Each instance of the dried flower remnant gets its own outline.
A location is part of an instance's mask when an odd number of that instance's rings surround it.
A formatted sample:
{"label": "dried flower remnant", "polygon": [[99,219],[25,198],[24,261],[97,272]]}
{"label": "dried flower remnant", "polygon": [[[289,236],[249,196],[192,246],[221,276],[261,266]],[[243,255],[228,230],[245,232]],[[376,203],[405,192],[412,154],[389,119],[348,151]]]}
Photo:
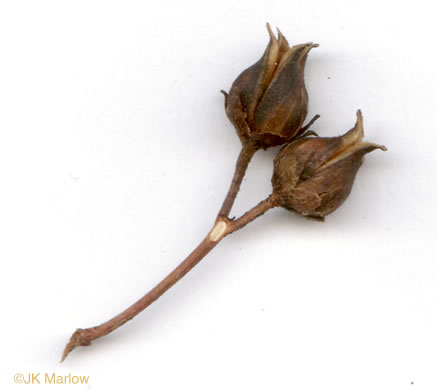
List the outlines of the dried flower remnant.
{"label": "dried flower remnant", "polygon": [[319,137],[300,139],[287,145],[280,150],[275,159],[272,181],[274,191],[279,197],[279,202],[281,206],[289,210],[310,218],[321,219],[338,208],[350,194],[355,177],[362,163],[364,155],[376,149],[387,150],[384,146],[362,141],[364,134],[362,113],[358,110],[356,123],[354,127],[341,137],[323,138]]}
{"label": "dried flower remnant", "polygon": [[[234,125],[243,144],[248,142],[255,143],[259,149],[279,145],[289,142],[303,133],[309,126],[302,127],[307,114],[308,108],[308,97],[304,81],[304,68],[309,51],[319,44],[307,43],[290,47],[282,33],[278,29],[278,39],[273,33],[269,25],[267,24],[270,40],[264,54],[259,61],[241,73],[234,82],[226,98],[225,105],[227,116]],[[311,123],[319,117],[317,115]]]}
{"label": "dried flower remnant", "polygon": [[290,47],[286,39],[278,28],[278,39],[273,33],[268,22],[267,24],[270,40],[264,54],[259,61],[241,73],[233,83],[229,93],[224,92],[226,114],[235,127],[242,144],[242,148],[236,164],[234,175],[229,189],[218,216],[228,217],[246,171],[253,156],[257,150],[284,144],[296,138],[315,133],[307,131],[319,116],[315,116],[307,125],[303,126],[308,110],[308,97],[304,81],[304,68],[309,50],[319,45],[311,43],[303,44]]}
{"label": "dried flower remnant", "polygon": [[[97,326],[76,330],[65,347],[62,357],[62,362],[72,350],[79,346],[89,346],[93,340],[103,337],[120,327],[143,311],[183,277],[197,264],[226,236],[242,228],[271,209],[280,206],[310,218],[322,219],[341,205],[350,193],[353,182],[364,155],[378,148],[384,150],[384,146],[363,142],[363,126],[361,112],[357,112],[357,122],[354,128],[341,137],[325,138],[308,138],[310,131],[306,131],[318,116],[314,117],[306,126],[302,126],[307,114],[308,99],[303,76],[305,63],[309,50],[317,45],[310,43],[291,47],[279,30],[277,39],[267,24],[270,36],[270,42],[262,58],[255,64],[243,72],[235,81],[225,102],[226,113],[236,128],[242,144],[231,185],[211,230],[195,249],[168,275],[151,290],[136,302],[116,316]],[[272,179],[273,191],[267,198],[238,218],[228,218],[251,158],[257,150],[287,143],[278,153],[274,163],[274,171]]]}

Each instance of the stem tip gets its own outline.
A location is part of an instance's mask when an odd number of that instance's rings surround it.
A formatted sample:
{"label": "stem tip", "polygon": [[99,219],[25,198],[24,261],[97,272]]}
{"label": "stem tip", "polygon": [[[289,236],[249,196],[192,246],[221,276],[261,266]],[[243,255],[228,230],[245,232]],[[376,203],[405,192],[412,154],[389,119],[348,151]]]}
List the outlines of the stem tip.
{"label": "stem tip", "polygon": [[76,347],[81,346],[87,346],[91,345],[91,342],[87,336],[86,331],[86,330],[78,328],[72,335],[63,352],[61,360],[61,364],[64,361],[71,351],[73,351]]}

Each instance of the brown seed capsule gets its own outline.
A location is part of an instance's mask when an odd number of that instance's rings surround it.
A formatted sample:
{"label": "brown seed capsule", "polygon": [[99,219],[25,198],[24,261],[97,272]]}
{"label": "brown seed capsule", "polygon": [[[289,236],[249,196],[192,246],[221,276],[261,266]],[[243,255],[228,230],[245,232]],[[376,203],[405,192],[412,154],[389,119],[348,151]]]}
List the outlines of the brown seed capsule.
{"label": "brown seed capsule", "polygon": [[272,178],[273,190],[278,196],[280,205],[285,208],[307,217],[323,220],[324,216],[334,211],[343,203],[350,193],[356,174],[361,164],[364,155],[376,149],[387,150],[384,146],[361,141],[364,135],[363,128],[363,119],[360,111],[357,111],[357,123],[353,128],[341,137],[323,138],[306,138],[297,140],[287,145],[279,151],[274,162],[274,173]]}
{"label": "brown seed capsule", "polygon": [[234,125],[240,138],[243,143],[251,141],[261,148],[279,145],[289,142],[305,130],[302,126],[307,114],[308,98],[304,82],[304,68],[307,56],[310,49],[319,45],[311,43],[303,44],[290,47],[286,39],[279,30],[277,39],[267,23],[270,40],[264,54],[260,60],[240,74],[233,84],[229,93],[226,97],[225,105],[227,116]]}

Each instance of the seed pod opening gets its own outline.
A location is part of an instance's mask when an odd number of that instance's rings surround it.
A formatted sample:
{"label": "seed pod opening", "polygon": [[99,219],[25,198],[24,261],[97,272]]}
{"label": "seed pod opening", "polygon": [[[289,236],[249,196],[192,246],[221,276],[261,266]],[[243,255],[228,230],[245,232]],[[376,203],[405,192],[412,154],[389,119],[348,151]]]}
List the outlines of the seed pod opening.
{"label": "seed pod opening", "polygon": [[269,24],[266,25],[271,39],[264,53],[259,61],[241,73],[233,83],[225,102],[227,116],[234,125],[242,142],[252,142],[261,148],[279,145],[289,142],[302,133],[303,123],[306,117],[308,108],[308,97],[304,81],[304,69],[308,52],[318,44],[308,43],[290,47],[286,39],[279,30],[277,39],[271,29]]}
{"label": "seed pod opening", "polygon": [[384,146],[362,141],[364,135],[363,126],[363,119],[360,111],[358,111],[356,124],[353,128],[341,137],[322,138],[304,138],[287,145],[278,152],[274,162],[274,173],[272,179],[273,190],[279,197],[281,206],[289,210],[310,218],[321,219],[338,208],[343,203],[350,193],[357,172],[362,163],[364,155],[376,149],[387,150]]}

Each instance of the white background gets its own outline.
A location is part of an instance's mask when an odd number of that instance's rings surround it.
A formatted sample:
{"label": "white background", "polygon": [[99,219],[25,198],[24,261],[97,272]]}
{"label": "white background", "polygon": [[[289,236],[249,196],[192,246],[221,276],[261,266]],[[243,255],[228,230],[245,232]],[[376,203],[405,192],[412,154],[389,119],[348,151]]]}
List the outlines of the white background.
{"label": "white background", "polygon": [[[89,389],[366,389],[437,389],[437,269],[436,258],[437,98],[436,24],[432,1],[285,1],[77,1],[14,1],[0,2],[0,171],[1,343],[0,388],[15,389],[13,374],[35,372],[90,376]],[[354,125],[356,109],[362,108],[367,140],[387,145],[388,153],[377,151],[366,157],[348,201],[322,224],[276,209],[223,241],[202,263],[150,308],[121,329],[87,348],[76,349],[61,366],[58,359],[74,328],[97,325],[133,303],[179,263],[209,231],[229,185],[240,143],[224,113],[221,89],[228,89],[238,74],[261,56],[268,41],[265,21],[280,28],[291,44],[313,41],[321,45],[310,53],[306,68],[306,82],[310,98],[310,115],[322,115],[314,128],[322,136],[340,135]],[[232,214],[239,215],[269,194],[272,161],[277,149],[256,154]]]}

